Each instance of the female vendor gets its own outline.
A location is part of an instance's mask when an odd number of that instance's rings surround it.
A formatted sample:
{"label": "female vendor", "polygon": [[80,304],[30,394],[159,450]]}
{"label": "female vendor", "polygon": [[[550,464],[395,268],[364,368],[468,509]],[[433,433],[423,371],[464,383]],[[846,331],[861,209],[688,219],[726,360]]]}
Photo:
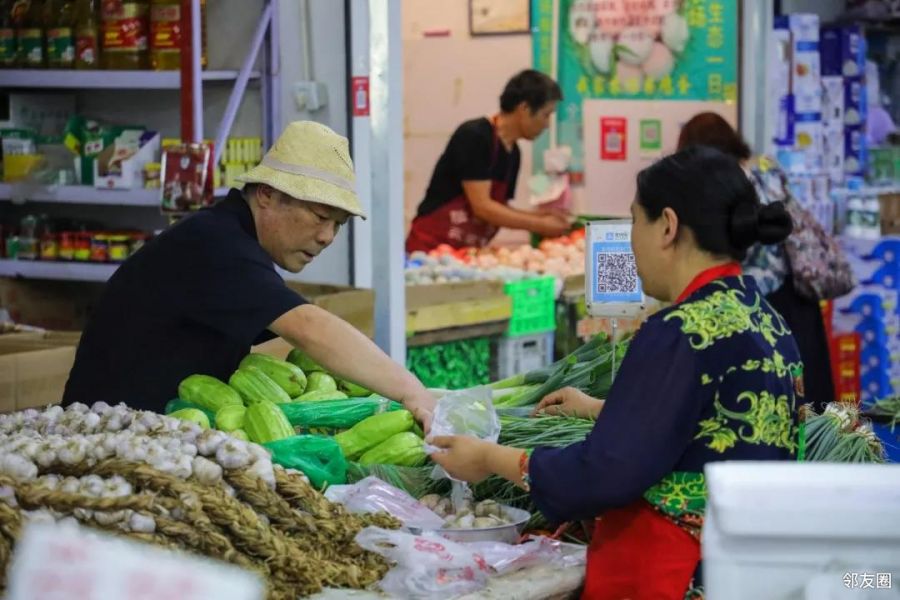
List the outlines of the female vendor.
{"label": "female vendor", "polygon": [[605,403],[569,388],[545,397],[536,410],[596,418],[595,427],[584,442],[558,449],[538,448],[530,452],[464,436],[436,437],[432,442],[443,450],[432,457],[456,478],[475,482],[495,473],[530,491],[534,503],[551,522],[598,518],[589,550],[584,598],[592,600],[683,600],[700,561],[700,535],[706,498],[704,467],[709,462],[728,460],[788,460],[797,450],[797,409],[802,400],[802,368],[797,347],[783,320],[763,299],[753,279],[741,275],[740,261],[752,243],[780,243],[791,231],[791,220],[781,204],[761,205],[748,179],[735,159],[709,147],[691,147],[663,159],[638,174],[631,243],[646,294],[673,305],[651,316],[633,338]]}

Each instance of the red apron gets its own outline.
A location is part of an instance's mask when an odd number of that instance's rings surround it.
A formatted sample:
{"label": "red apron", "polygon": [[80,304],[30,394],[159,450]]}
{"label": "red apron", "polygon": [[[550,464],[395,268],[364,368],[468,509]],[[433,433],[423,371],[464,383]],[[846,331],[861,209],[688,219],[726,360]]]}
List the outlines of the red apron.
{"label": "red apron", "polygon": [[[701,557],[699,540],[653,508],[646,500],[641,499],[623,508],[607,511],[597,521],[587,555],[586,580],[582,600],[684,600]],[[737,263],[727,263],[703,271],[694,278],[676,300],[676,304],[682,302],[695,291],[718,278],[741,275],[741,266]]]}
{"label": "red apron", "polygon": [[[428,214],[416,217],[412,223],[412,227],[406,242],[406,251],[410,253],[416,251],[429,251],[442,244],[446,244],[454,248],[486,246],[498,231],[497,227],[478,218],[474,215],[467,197],[462,193]],[[504,180],[491,180],[490,195],[491,199],[506,204],[510,178],[513,174],[511,161]],[[493,171],[499,153],[500,141],[497,133],[496,120],[492,120],[493,137],[490,170]]]}
{"label": "red apron", "polygon": [[587,554],[586,577],[582,600],[683,600],[688,589],[700,559],[700,542],[690,534],[659,513],[646,500],[639,500],[626,507],[608,511],[597,521]]}

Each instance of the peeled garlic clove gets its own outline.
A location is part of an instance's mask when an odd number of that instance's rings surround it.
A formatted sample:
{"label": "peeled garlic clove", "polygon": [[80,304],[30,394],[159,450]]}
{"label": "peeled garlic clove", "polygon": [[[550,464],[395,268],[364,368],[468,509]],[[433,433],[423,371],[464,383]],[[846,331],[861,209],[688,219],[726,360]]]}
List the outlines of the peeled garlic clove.
{"label": "peeled garlic clove", "polygon": [[613,51],[615,43],[612,37],[605,34],[601,34],[591,41],[589,46],[589,50],[592,62],[597,71],[602,74],[607,74],[611,72],[612,68]]}
{"label": "peeled garlic clove", "polygon": [[647,59],[642,66],[643,72],[650,78],[654,80],[659,80],[670,74],[673,70],[675,65],[675,60],[673,55],[667,46],[658,42],[654,44]]}
{"label": "peeled garlic clove", "polygon": [[582,45],[587,43],[594,28],[595,19],[595,15],[592,2],[589,0],[576,0],[571,6],[569,10],[569,32],[575,42]]}

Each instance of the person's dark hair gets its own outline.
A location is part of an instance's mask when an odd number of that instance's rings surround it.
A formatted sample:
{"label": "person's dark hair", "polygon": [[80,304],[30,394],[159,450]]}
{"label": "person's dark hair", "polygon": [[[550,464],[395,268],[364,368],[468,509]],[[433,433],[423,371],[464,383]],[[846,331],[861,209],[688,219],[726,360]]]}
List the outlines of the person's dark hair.
{"label": "person's dark hair", "polygon": [[508,113],[514,111],[523,101],[527,104],[532,113],[536,112],[549,102],[562,100],[562,93],[558,84],[550,77],[538,71],[529,69],[520,72],[508,81],[500,97],[500,107],[503,112]]}
{"label": "person's dark hair", "polygon": [[652,222],[658,219],[667,206],[678,216],[679,224],[690,229],[699,248],[716,256],[726,256],[739,261],[745,258],[747,249],[756,243],[773,244],[781,242],[792,232],[792,219],[781,202],[762,205],[752,184],[735,158],[709,146],[690,146],[662,159],[641,171],[637,177],[637,201]]}
{"label": "person's dark hair", "polygon": [[722,116],[713,112],[704,112],[694,116],[681,128],[677,149],[680,150],[692,145],[703,145],[715,148],[740,160],[748,160],[752,154],[750,147],[745,141]]}

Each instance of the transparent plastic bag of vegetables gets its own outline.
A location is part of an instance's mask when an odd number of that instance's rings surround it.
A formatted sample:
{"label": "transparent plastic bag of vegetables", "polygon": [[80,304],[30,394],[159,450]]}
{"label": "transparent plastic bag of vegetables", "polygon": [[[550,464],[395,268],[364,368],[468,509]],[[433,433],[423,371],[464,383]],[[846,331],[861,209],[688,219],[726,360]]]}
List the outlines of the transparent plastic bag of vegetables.
{"label": "transparent plastic bag of vegetables", "polygon": [[335,441],[329,438],[307,435],[299,435],[262,444],[272,453],[272,461],[283,466],[301,471],[308,477],[312,485],[320,490],[324,485],[341,484],[346,483],[347,464],[340,447]]}
{"label": "transparent plastic bag of vegetables", "polygon": [[[500,421],[492,402],[492,394],[490,388],[482,386],[447,393],[438,401],[433,417],[430,436],[467,435],[494,442],[498,440],[501,428]],[[426,452],[430,454],[438,450],[435,446],[426,445]]]}

